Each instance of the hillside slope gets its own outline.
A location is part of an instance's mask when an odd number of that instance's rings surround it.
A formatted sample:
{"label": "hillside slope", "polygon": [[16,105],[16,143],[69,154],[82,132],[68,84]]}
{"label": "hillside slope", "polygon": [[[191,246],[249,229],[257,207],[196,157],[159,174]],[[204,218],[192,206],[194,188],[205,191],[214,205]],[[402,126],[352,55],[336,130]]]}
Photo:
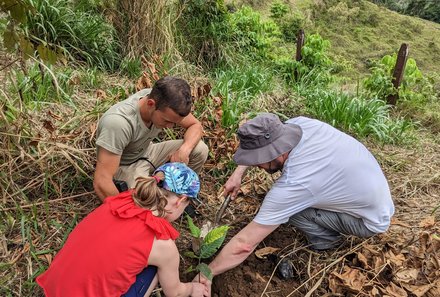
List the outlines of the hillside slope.
{"label": "hillside slope", "polygon": [[[289,4],[292,12],[298,12],[303,15],[306,33],[318,33],[331,41],[330,53],[336,62],[346,66],[344,74],[355,79],[358,74],[362,75],[367,72],[370,60],[379,58],[387,54],[397,52],[402,43],[408,43],[410,47],[410,56],[416,60],[421,70],[425,73],[440,73],[440,24],[409,16],[405,16],[365,0],[345,0],[341,1],[331,0],[292,0],[284,2]],[[268,2],[256,8],[263,11],[268,17],[272,2]],[[256,1],[247,1],[251,3]]]}

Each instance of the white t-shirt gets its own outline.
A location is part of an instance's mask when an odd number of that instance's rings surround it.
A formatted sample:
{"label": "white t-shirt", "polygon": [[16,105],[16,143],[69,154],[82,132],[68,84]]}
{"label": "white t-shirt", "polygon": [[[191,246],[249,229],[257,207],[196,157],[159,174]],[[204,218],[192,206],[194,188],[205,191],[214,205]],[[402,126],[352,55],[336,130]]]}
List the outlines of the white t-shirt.
{"label": "white t-shirt", "polygon": [[291,216],[307,208],[315,208],[348,214],[358,218],[362,218],[366,227],[373,232],[380,233],[387,230],[394,211],[394,206],[387,181],[377,161],[364,145],[352,137],[323,122],[305,117],[297,117],[286,122],[299,125],[303,133],[300,142],[290,153],[284,165],[282,174],[267,194],[259,211],[254,221],[264,225],[273,225],[286,223]]}

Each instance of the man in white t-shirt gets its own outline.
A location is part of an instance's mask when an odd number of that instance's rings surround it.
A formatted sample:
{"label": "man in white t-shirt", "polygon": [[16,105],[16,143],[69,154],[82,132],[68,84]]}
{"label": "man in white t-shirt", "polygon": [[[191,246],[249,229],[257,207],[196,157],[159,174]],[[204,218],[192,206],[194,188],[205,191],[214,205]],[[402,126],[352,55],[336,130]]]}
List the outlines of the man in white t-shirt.
{"label": "man in white t-shirt", "polygon": [[[113,181],[123,182],[125,187],[133,188],[137,177],[149,175],[158,167],[169,161],[185,163],[198,173],[202,168],[208,156],[208,147],[201,139],[203,132],[202,124],[191,114],[192,100],[190,86],[184,79],[168,76],[158,80],[151,89],[144,89],[132,95],[127,99],[112,106],[101,118],[98,125],[96,141],[97,151],[97,162],[94,177],[94,189],[98,196],[102,200],[109,196],[117,195],[120,190]],[[185,129],[184,139],[180,140],[172,140],[153,143],[153,141],[164,128],[171,128],[177,125]]]}
{"label": "man in white t-shirt", "polygon": [[305,234],[312,249],[319,250],[331,249],[338,246],[345,235],[354,235],[365,238],[384,232],[388,229],[394,210],[394,206],[387,181],[378,163],[365,146],[352,137],[323,122],[305,117],[294,118],[283,124],[276,115],[267,113],[260,115],[241,126],[237,132],[241,144],[234,157],[234,161],[239,165],[225,184],[224,195],[230,194],[234,199],[240,188],[243,175],[249,166],[256,166],[270,173],[282,171],[281,177],[275,182],[265,198],[255,219],[229,241],[209,266],[215,276],[239,265],[249,256],[262,240],[283,223],[290,223]]}

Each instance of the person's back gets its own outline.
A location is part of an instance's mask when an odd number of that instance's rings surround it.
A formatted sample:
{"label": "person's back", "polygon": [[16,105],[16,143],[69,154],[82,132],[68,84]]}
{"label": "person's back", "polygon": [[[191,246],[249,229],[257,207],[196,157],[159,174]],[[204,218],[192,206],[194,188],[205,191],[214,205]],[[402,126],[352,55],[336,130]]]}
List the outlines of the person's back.
{"label": "person's back", "polygon": [[302,139],[298,145],[290,154],[285,166],[285,174],[277,181],[281,183],[286,180],[290,180],[302,185],[313,195],[314,202],[309,206],[330,211],[344,212],[354,216],[363,218],[366,225],[372,232],[384,232],[388,227],[394,211],[394,207],[387,181],[379,165],[374,157],[362,143],[350,136],[327,124],[320,121],[303,117],[299,117],[285,122],[299,125],[303,132]]}
{"label": "person's back", "polygon": [[[158,277],[164,291],[171,296],[178,295],[188,296],[192,294],[203,297],[203,285],[185,284],[179,282],[179,254],[174,242],[179,234],[169,223],[179,217],[191,199],[195,198],[200,187],[197,175],[182,163],[169,163],[158,168],[154,177],[139,178],[136,189],[124,192],[116,196],[106,198],[104,203],[82,220],[69,236],[64,246],[56,256],[48,270],[37,278],[37,283],[43,288],[46,295],[51,297],[60,296],[120,296],[128,293],[139,274],[153,265],[157,266]],[[154,283],[153,278],[157,269],[154,267],[154,272],[149,279],[145,291]],[[175,179],[184,180],[177,187],[167,186],[175,183]]]}

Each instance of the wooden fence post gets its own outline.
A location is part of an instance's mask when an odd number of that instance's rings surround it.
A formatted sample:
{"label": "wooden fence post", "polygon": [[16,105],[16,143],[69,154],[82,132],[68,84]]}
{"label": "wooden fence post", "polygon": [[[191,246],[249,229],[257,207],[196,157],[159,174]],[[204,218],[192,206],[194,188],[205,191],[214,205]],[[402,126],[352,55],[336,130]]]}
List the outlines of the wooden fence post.
{"label": "wooden fence post", "polygon": [[394,87],[396,90],[396,94],[389,95],[387,98],[387,103],[391,105],[395,105],[397,101],[398,97],[398,89],[400,85],[403,78],[405,68],[409,52],[409,48],[408,44],[404,43],[403,43],[400,48],[397,58],[395,67],[394,69],[392,82]]}
{"label": "wooden fence post", "polygon": [[[297,35],[297,40],[296,53],[295,60],[297,61],[301,61],[302,59],[301,51],[304,44],[305,38],[304,30],[302,29],[300,29]],[[295,75],[295,79],[298,79],[298,73],[296,69],[294,75]]]}
{"label": "wooden fence post", "polygon": [[302,59],[301,52],[302,48],[304,44],[305,37],[304,34],[304,30],[302,29],[300,29],[297,35],[297,39],[296,56],[296,61],[300,61]]}

